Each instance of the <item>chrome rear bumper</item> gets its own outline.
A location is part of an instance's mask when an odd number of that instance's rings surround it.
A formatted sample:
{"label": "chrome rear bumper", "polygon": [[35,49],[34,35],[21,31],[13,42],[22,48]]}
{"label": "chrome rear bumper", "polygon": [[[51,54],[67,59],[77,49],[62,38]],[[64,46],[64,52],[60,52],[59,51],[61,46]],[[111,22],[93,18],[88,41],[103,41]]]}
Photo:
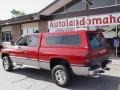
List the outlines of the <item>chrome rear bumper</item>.
{"label": "chrome rear bumper", "polygon": [[103,66],[99,66],[95,65],[90,67],[78,66],[71,66],[74,74],[77,75],[91,76],[97,75],[101,73],[104,73],[106,69],[107,70],[110,70],[109,66],[112,64],[110,64],[111,62],[109,59],[107,63],[106,61],[106,67],[104,68],[101,67]]}

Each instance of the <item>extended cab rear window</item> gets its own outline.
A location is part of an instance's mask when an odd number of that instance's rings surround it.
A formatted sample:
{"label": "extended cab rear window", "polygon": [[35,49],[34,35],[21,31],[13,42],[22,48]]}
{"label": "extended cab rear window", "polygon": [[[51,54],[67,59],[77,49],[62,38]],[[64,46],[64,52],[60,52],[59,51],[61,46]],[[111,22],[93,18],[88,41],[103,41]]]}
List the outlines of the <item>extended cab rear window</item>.
{"label": "extended cab rear window", "polygon": [[105,39],[103,35],[101,34],[103,33],[91,33],[87,36],[89,36],[89,40],[91,48],[100,48],[104,46],[105,44]]}
{"label": "extended cab rear window", "polygon": [[76,45],[74,46],[79,45],[80,45],[80,36],[78,35],[62,35],[58,36],[48,36],[46,40],[47,44],[51,44],[64,45]]}

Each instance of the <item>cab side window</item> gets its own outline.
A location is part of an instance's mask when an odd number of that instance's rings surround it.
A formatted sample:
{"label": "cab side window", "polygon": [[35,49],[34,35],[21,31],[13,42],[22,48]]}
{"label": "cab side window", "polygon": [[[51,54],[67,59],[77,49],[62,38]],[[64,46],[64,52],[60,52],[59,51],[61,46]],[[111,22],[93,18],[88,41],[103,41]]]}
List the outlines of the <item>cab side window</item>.
{"label": "cab side window", "polygon": [[30,36],[29,35],[28,46],[32,47],[36,47],[39,43],[39,37],[34,35]]}
{"label": "cab side window", "polygon": [[28,36],[23,36],[25,37],[21,37],[17,42],[16,45],[21,46],[28,46]]}

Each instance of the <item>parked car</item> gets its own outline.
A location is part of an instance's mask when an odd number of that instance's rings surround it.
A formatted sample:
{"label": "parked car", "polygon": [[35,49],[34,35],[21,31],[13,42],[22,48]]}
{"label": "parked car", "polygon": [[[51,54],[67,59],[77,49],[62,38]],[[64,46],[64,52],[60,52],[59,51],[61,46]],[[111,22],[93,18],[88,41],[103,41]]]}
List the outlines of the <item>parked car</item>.
{"label": "parked car", "polygon": [[12,71],[15,65],[28,65],[36,67],[40,69],[44,69],[51,70],[52,74],[52,78],[55,83],[60,86],[65,86],[70,84],[72,77],[73,74],[77,75],[81,75],[88,76],[97,75],[98,73],[102,73],[106,70],[108,70],[110,69],[106,66],[111,62],[109,59],[109,48],[108,48],[103,35],[102,33],[95,31],[75,31],[73,32],[67,32],[47,33],[41,33],[29,35],[22,36],[16,43],[15,45],[10,48],[7,48],[2,50],[2,54],[3,66],[4,70],[8,71]]}

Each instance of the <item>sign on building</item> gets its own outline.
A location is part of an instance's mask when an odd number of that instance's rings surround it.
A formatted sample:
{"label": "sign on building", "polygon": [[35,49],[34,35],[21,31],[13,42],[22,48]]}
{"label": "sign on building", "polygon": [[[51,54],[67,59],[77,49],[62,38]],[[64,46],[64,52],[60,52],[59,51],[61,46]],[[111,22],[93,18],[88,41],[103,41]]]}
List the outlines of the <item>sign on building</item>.
{"label": "sign on building", "polygon": [[120,23],[120,14],[118,13],[116,14],[112,14],[100,15],[96,15],[87,17],[87,16],[76,17],[70,18],[60,19],[56,20],[48,21],[48,26],[49,32],[57,32],[61,30],[64,31],[81,30],[83,30],[81,29],[86,30],[86,27],[89,26],[96,26],[107,25],[111,25]]}

